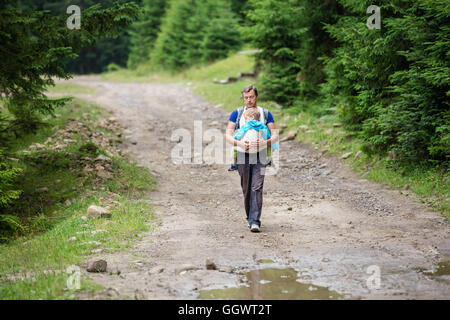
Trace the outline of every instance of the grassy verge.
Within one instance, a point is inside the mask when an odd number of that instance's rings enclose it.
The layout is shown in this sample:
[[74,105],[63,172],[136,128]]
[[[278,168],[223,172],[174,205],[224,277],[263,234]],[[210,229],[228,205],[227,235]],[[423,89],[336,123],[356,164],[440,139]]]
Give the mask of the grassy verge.
[[[81,277],[81,289],[71,291],[66,287],[69,274],[65,272],[69,266],[79,266],[86,262],[89,255],[102,252],[111,252],[128,247],[145,231],[154,228],[152,209],[145,200],[147,192],[155,188],[155,183],[147,169],[138,166],[116,151],[120,148],[120,128],[105,110],[81,100],[75,100],[56,112],[58,117],[46,119],[50,126],[40,129],[37,134],[21,137],[13,147],[8,161],[23,169],[16,188],[23,190],[21,197],[13,206],[2,213],[19,217],[21,224],[15,228],[2,231],[3,242],[0,246],[0,299],[76,299],[78,291],[94,291],[102,289],[87,277]],[[112,218],[87,218],[87,208],[93,204],[103,206],[111,211]]]
[[90,87],[82,85],[75,83],[56,82],[54,86],[49,88],[48,92],[51,93],[75,94],[95,94],[96,91],[95,88]]
[[[300,125],[307,126],[309,129],[298,130],[297,140],[314,145],[318,151],[331,153],[340,156],[345,153],[352,152],[351,156],[344,160],[356,171],[367,179],[388,185],[407,195],[412,192],[418,196],[419,200],[426,204],[431,208],[450,218],[450,184],[449,173],[444,173],[436,169],[423,168],[415,166],[407,167],[399,167],[389,159],[376,156],[371,157],[363,153],[355,159],[355,155],[361,150],[361,142],[339,127],[333,126],[340,121],[333,115],[319,116],[324,107],[320,102],[311,101],[305,102],[309,105],[302,110],[319,110],[319,113],[306,112],[293,108],[289,110],[280,110],[274,107],[277,105],[269,101],[260,101],[260,104],[270,109],[279,123],[282,118],[287,126],[286,132],[293,129],[297,130]],[[212,79],[224,79],[236,76],[238,72],[253,72],[254,64],[253,55],[234,54],[228,58],[210,65],[191,68],[175,75],[161,72],[155,73],[147,66],[142,66],[137,70],[121,70],[103,75],[103,80],[126,81],[138,81],[179,82],[191,86],[194,93],[202,95],[209,101],[217,105],[221,104],[223,109],[230,111],[243,104],[239,93],[243,87],[249,84],[258,84],[258,79],[243,79],[231,84],[223,85],[213,83]]]

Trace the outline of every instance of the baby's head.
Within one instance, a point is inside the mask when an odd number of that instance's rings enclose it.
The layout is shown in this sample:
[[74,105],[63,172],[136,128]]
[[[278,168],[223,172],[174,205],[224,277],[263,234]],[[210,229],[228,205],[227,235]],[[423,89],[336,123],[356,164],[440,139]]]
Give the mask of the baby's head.
[[245,121],[247,122],[251,120],[259,120],[260,118],[260,113],[257,108],[248,108],[243,114]]

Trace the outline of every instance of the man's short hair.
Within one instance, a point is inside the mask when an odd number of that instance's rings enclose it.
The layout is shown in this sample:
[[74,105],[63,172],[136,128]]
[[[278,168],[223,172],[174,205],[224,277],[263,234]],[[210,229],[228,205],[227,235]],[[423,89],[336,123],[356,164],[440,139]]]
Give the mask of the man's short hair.
[[246,86],[242,91],[241,93],[242,95],[245,91],[247,93],[253,90],[254,91],[256,96],[258,96],[258,92],[256,87],[252,85],[248,85],[250,86]]

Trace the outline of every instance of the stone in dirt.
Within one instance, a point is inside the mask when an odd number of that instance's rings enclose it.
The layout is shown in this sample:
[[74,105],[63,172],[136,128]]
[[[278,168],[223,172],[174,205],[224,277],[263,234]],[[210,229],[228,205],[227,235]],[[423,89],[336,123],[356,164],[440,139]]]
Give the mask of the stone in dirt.
[[138,289],[136,289],[134,293],[134,299],[137,300],[146,300],[145,294],[140,290]]
[[111,159],[109,157],[102,155],[97,156],[94,160],[95,161],[100,161],[111,162]]
[[106,291],[106,295],[109,297],[114,298],[118,298],[120,295],[119,291],[113,288],[108,288]]
[[209,258],[207,258],[206,261],[205,266],[206,264],[206,269],[209,270],[217,270],[217,267],[215,263]]
[[177,275],[184,271],[198,270],[199,268],[191,264],[186,264],[184,265],[183,265],[175,269],[175,272]]
[[299,130],[304,131],[308,130],[308,126],[306,125],[300,125],[298,128]]
[[344,154],[343,154],[341,158],[343,159],[347,159],[352,153],[353,152],[348,152]]
[[163,269],[165,268],[161,267],[156,266],[149,270],[148,274],[150,275],[162,273],[165,270]]
[[107,171],[103,170],[105,169],[101,169],[97,171],[97,176],[104,179],[108,179],[111,178],[112,175]]
[[97,235],[96,234],[104,232],[106,233],[108,232],[107,230],[97,229],[98,230],[91,231],[92,236],[93,235]]
[[223,267],[219,269],[220,272],[231,273],[233,273],[233,271],[232,267],[226,266],[228,267]]
[[296,139],[295,138],[297,134],[297,132],[298,131],[292,130],[288,132],[286,136],[282,139],[281,140],[282,142],[285,141]]
[[95,272],[97,273],[102,272],[106,272],[107,266],[107,262],[104,260],[97,260],[91,263],[90,264],[87,269],[88,272]]
[[108,218],[112,216],[112,213],[108,210],[102,207],[94,205],[92,205],[88,208],[87,212],[88,216],[92,218],[97,218],[99,217],[104,218]]

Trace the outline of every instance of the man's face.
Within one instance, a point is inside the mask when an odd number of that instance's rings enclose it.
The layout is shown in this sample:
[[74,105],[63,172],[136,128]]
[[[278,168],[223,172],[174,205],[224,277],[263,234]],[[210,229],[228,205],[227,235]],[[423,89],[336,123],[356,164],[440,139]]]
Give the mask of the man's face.
[[245,104],[247,108],[251,108],[256,107],[257,97],[253,89],[249,92],[245,92],[243,93],[243,97]]

